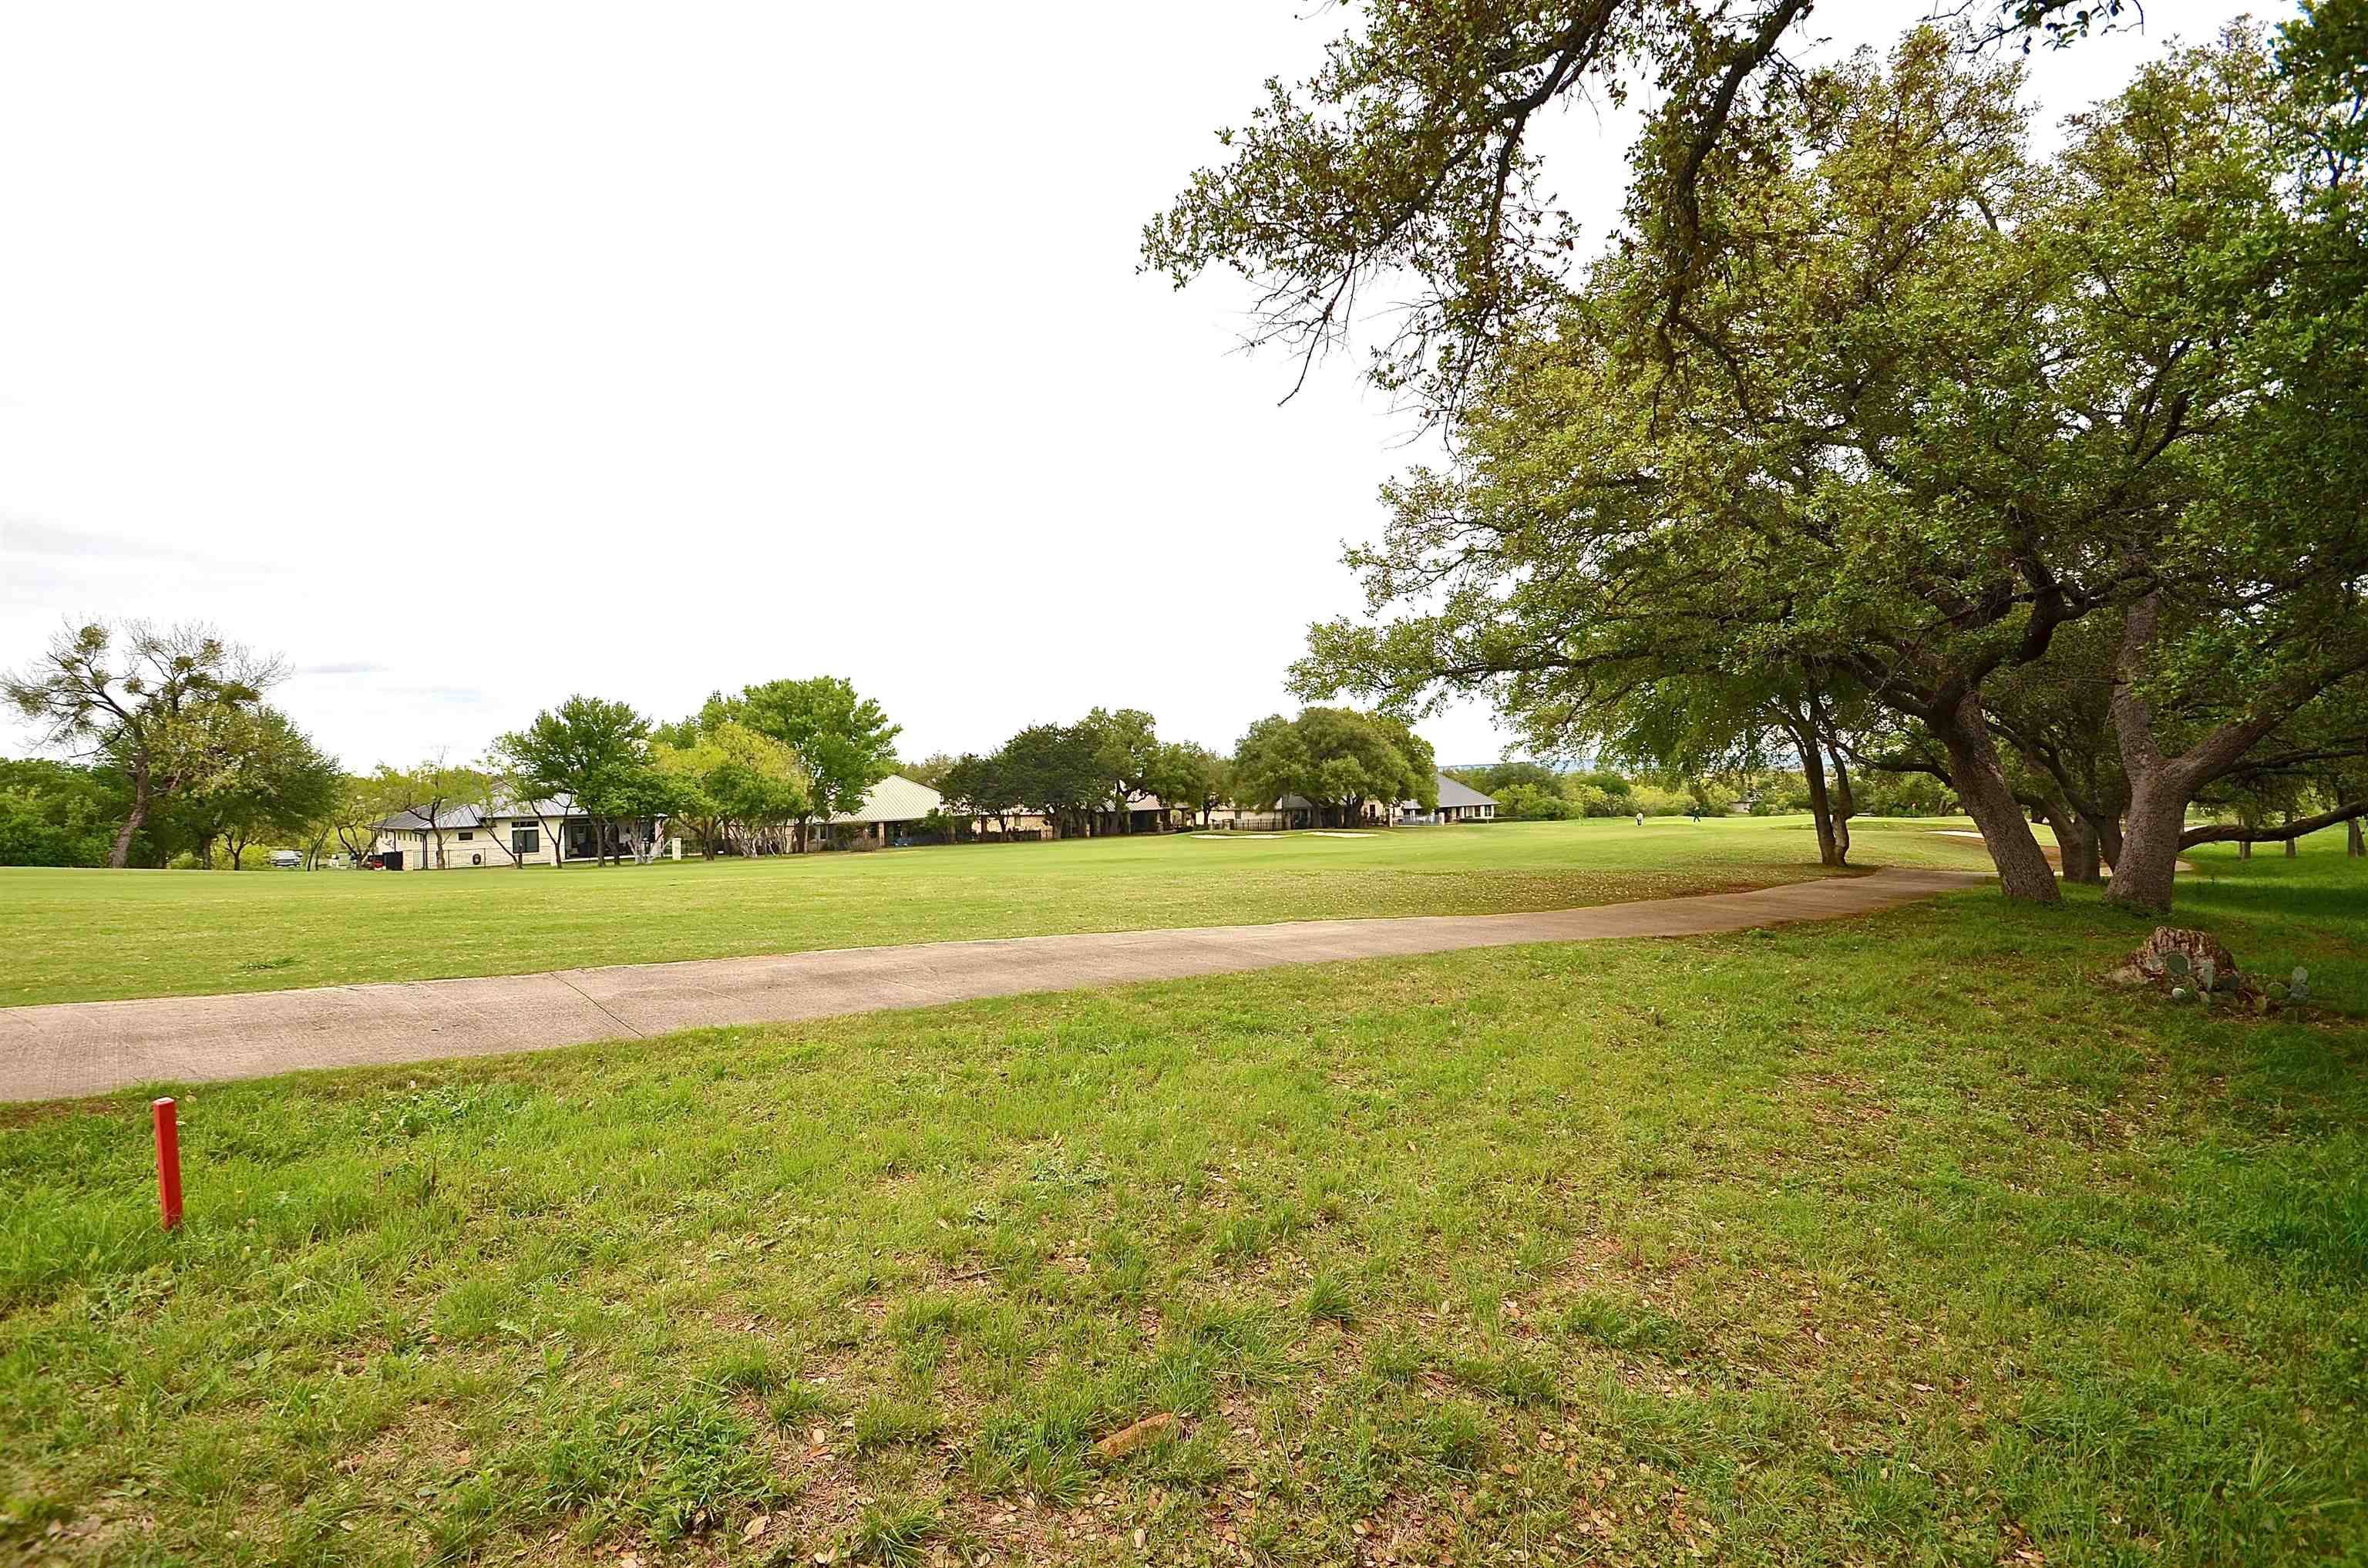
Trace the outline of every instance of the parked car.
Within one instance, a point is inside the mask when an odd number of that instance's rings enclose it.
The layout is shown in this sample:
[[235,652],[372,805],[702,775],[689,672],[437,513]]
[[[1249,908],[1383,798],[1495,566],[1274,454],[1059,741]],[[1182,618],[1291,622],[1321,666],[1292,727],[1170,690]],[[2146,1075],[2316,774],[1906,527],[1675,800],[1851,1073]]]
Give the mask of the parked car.
[[268,864],[274,869],[301,869],[303,865],[303,858],[301,852],[290,849],[283,849],[271,852]]

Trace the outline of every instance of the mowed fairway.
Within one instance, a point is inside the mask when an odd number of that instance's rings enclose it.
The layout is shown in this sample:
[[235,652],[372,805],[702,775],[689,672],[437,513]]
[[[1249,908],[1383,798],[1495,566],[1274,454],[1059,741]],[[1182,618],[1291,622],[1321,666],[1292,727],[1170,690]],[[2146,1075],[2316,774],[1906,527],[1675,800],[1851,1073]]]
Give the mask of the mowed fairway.
[[[2360,1559],[2368,1517],[2368,870],[2328,834],[2294,861],[2202,850],[2180,911],[2266,971],[2307,962],[2330,1010],[2303,1021],[2204,1014],[2099,982],[2145,927],[2078,890],[2064,910],[2019,909],[1979,891],[1866,919],[1712,938],[1535,948],[1335,965],[198,1090],[184,1100],[189,1225],[160,1235],[140,1098],[0,1109],[0,1540],[30,1562],[941,1562],[2270,1564]],[[1155,1415],[1158,1435],[1114,1458],[1099,1442]]]
[[[1769,885],[1820,875],[1805,817],[1688,822],[1682,819],[1396,829],[1357,839],[1299,834],[1270,840],[1163,835],[617,868],[486,869],[416,873],[184,872],[0,869],[0,939],[11,960],[0,982],[0,1006],[214,994],[975,938],[1329,918],[1531,911]],[[1979,848],[1933,835],[1930,824],[1865,824],[1858,859],[1873,864],[1987,865]]]

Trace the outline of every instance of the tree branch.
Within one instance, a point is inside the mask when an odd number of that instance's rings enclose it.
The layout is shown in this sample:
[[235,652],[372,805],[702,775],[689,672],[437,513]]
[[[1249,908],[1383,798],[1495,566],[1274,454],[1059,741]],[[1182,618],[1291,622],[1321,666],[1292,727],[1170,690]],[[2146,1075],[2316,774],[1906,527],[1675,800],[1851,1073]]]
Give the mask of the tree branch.
[[2276,828],[2251,828],[2239,824],[2215,824],[2184,830],[2179,842],[2181,849],[2211,842],[2271,843],[2292,841],[2334,825],[2368,815],[2368,798],[2348,802],[2310,817],[2298,819]]

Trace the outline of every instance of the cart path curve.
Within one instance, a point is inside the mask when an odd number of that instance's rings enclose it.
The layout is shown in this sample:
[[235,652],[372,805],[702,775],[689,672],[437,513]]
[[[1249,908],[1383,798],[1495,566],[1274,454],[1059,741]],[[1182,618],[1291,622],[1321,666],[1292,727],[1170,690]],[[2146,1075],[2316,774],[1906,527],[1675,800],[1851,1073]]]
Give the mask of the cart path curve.
[[0,1102],[97,1095],[140,1084],[221,1082],[289,1072],[526,1051],[708,1027],[781,1022],[1125,983],[1233,973],[1281,965],[1426,954],[1506,945],[1714,934],[1786,923],[1865,915],[1989,881],[1988,873],[1901,868],[1739,892],[1641,901],[1539,913],[1335,920],[973,940],[286,991],[0,1008]]

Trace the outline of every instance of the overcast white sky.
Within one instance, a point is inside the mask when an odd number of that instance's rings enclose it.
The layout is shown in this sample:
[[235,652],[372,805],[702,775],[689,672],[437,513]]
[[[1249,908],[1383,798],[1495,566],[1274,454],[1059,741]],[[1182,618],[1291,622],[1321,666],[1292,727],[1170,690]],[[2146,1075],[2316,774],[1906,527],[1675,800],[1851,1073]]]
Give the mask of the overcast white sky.
[[[1244,294],[1227,278],[1180,294],[1133,269],[1138,230],[1251,106],[1267,74],[1303,74],[1349,14],[1302,0],[897,7],[738,5],[129,6],[7,0],[0,18],[0,666],[21,665],[66,618],[206,619],[299,669],[277,699],[352,767],[447,751],[458,760],[576,689],[677,717],[714,687],[825,672],[847,675],[905,726],[905,753],[989,748],[1020,725],[1121,703],[1151,709],[1166,734],[1228,749],[1252,719],[1290,706],[1280,683],[1309,619],[1360,607],[1338,546],[1377,529],[1376,484],[1410,460],[1405,422],[1338,359],[1285,407],[1291,365],[1235,353]],[[2245,7],[2213,0],[2147,0],[2148,29],[2039,59],[2034,86],[2052,117],[2110,90],[2176,35],[2197,40]],[[1554,185],[1581,216],[1606,217],[1618,199],[1620,128],[1576,114],[1557,128]],[[1834,0],[1818,20],[1839,41],[1887,33],[1921,7],[1897,0]],[[1446,761],[1495,756],[1500,738],[1477,709],[1424,726]]]

